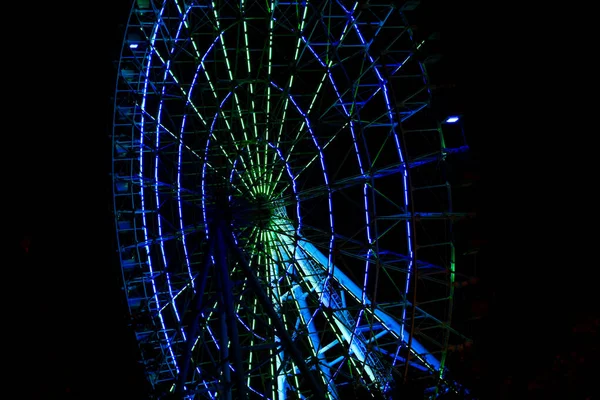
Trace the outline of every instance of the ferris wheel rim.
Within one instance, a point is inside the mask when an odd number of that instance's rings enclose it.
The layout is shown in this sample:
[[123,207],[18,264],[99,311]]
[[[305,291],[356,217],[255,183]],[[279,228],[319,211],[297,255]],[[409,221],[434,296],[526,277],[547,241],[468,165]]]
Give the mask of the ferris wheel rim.
[[[288,166],[286,161],[282,163],[286,166],[281,171],[285,170],[283,175],[287,174],[287,176],[289,179],[289,186],[292,187],[292,195],[288,197],[294,201],[295,201],[298,215],[297,216],[298,220],[296,224],[295,230],[295,234],[296,242],[298,241],[299,234],[301,230],[302,224],[300,221],[300,210],[301,202],[299,199],[306,194],[308,198],[308,191],[297,190],[295,186],[296,180],[295,175],[291,172],[292,168]],[[334,192],[333,185],[334,187],[336,182],[333,182],[331,185],[328,180],[325,166],[321,161],[321,171],[323,174],[324,184],[320,186],[321,195],[326,194],[328,195],[330,200],[328,206],[329,215],[333,215],[334,211],[331,201],[331,193]],[[399,162],[398,160],[399,165],[405,165],[404,169],[400,168],[395,172],[402,171],[400,173],[404,176],[408,175],[410,168],[406,166],[407,164],[402,157],[402,153],[398,145],[398,150],[400,158]],[[325,233],[330,234],[330,243],[332,243],[335,238],[336,232],[333,221],[330,221],[330,227],[329,232],[325,232],[325,229],[321,230]],[[204,172],[208,164],[207,162],[209,150],[210,138],[207,140],[205,149],[206,149],[204,161],[203,166],[203,170]],[[282,153],[279,148],[272,143],[267,143],[278,155],[283,161],[283,157]],[[327,252],[328,254],[327,256],[329,260],[328,264],[331,264],[331,259],[334,253],[334,246],[330,244]],[[320,148],[319,144],[318,144],[316,139],[314,139],[315,136],[311,134],[313,137],[315,143],[315,147],[318,151],[316,152],[319,154],[318,158],[323,159],[323,153]],[[155,175],[155,181],[154,183],[156,187],[155,193],[156,195],[156,202],[159,203],[159,195],[158,184],[156,184],[159,180],[157,175]],[[208,234],[208,230],[209,221],[205,215],[202,229]],[[234,96],[235,88],[230,94],[226,96],[225,100],[229,99],[230,97]],[[201,191],[201,198],[203,202],[206,198],[207,194]],[[147,211],[146,209],[142,209],[142,218],[145,218]],[[427,77],[423,68],[423,73],[422,77],[426,83]],[[356,155],[360,161],[360,155],[357,147],[356,149]],[[237,173],[233,167],[230,175],[232,176]],[[416,213],[412,212],[412,220],[414,225],[415,218],[415,214]],[[185,236],[185,231],[182,226],[181,230],[182,236]],[[291,99],[293,98],[293,94],[287,93],[288,98]],[[149,243],[151,240],[146,236],[145,242]],[[282,92],[284,92],[283,88],[278,87],[276,88]],[[156,143],[158,148],[158,143],[159,135],[157,135]],[[231,160],[227,160],[233,165],[236,163]],[[409,205],[408,200],[405,200],[405,206]],[[204,187],[204,182],[204,178],[200,181],[203,183],[201,186]],[[298,114],[302,114],[302,111],[298,108]],[[371,183],[375,183],[373,177],[371,177]],[[144,183],[140,182],[140,187],[144,187]],[[142,194],[142,208],[144,208],[143,204],[144,200]],[[206,205],[202,206],[202,210],[206,210]],[[235,160],[237,160],[237,157],[242,157],[237,153]],[[213,121],[218,120],[216,115]],[[363,183],[364,187],[366,187],[367,183]],[[369,222],[368,215],[367,218],[367,225]],[[156,160],[158,160],[158,153],[156,156]],[[191,270],[190,272],[190,278],[192,278]],[[409,226],[408,221],[406,223],[407,227]],[[160,121],[160,117],[155,119]],[[408,186],[406,182],[403,186]],[[117,210],[117,206],[115,204],[115,210]],[[398,136],[396,136],[396,141],[398,140]],[[160,221],[159,223],[159,232],[160,230]],[[339,96],[340,101],[343,100]],[[113,159],[115,159],[115,155],[113,155]],[[115,182],[119,181],[115,178]],[[206,57],[207,52],[203,57]],[[386,86],[383,84],[382,88]],[[289,100],[293,103],[295,101]],[[391,120],[394,121],[396,117]],[[410,267],[408,272],[410,274]],[[142,135],[142,141],[143,139],[143,133]],[[346,189],[340,189],[342,191]],[[409,243],[409,249],[411,246]],[[367,269],[369,264],[367,263]],[[375,292],[377,289],[375,286]],[[120,228],[116,229],[119,231]],[[124,53],[126,50],[124,48]],[[141,110],[144,112],[146,110]],[[398,118],[401,120],[403,118]],[[155,211],[151,209],[150,211]],[[117,109],[117,106],[114,108]],[[235,143],[235,140],[232,141]],[[142,150],[139,151],[142,153]],[[143,192],[143,189],[140,190]],[[171,356],[175,357],[174,355]],[[167,74],[167,72],[164,73]],[[148,82],[148,80],[145,81]],[[190,91],[191,94],[191,88]]]

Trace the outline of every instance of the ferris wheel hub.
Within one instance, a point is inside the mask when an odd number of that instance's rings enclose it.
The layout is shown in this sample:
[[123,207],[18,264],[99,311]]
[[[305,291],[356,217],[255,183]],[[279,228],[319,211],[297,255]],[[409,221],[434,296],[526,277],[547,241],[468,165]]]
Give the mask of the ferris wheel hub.
[[242,226],[251,226],[263,229],[267,228],[273,219],[275,212],[275,208],[271,199],[266,194],[258,194],[253,197],[249,196],[237,197],[232,199],[229,205],[231,215],[233,220],[238,224]]

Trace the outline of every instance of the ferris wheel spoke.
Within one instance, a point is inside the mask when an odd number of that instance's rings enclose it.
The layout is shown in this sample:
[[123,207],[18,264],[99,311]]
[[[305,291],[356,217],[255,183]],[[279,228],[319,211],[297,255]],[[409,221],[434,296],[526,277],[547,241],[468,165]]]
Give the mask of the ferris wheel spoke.
[[[334,59],[332,58],[328,60],[325,71],[319,80],[319,82],[305,113],[300,107],[293,97],[288,94],[289,98],[297,109],[299,114],[303,116],[303,120],[300,126],[297,130],[297,137],[295,138],[286,155],[286,162],[289,162],[289,158],[293,153],[294,148],[300,141],[301,137],[309,133],[314,140],[315,136],[312,131],[311,124],[308,119],[320,93],[327,78],[328,77],[333,84],[330,69],[334,63]],[[331,18],[326,22],[319,19],[316,25],[320,23],[323,25],[326,30],[328,36],[333,36]],[[339,37],[335,42],[337,46],[343,41],[347,32],[349,26],[349,22],[345,22]],[[299,48],[301,42],[310,47],[308,40],[302,36],[298,41],[297,48]],[[335,51],[335,48],[331,49],[330,46],[330,41],[325,41],[326,52]],[[316,160],[318,156],[316,156],[308,163],[311,164]],[[316,54],[315,50],[311,48],[311,53]],[[314,35],[315,30],[311,31]],[[279,90],[284,91],[280,87]],[[281,174],[277,178],[281,178]],[[317,147],[319,146],[316,142]]]
[[[305,2],[302,12],[302,16],[297,15],[299,21],[299,25],[295,22],[288,25],[287,29],[291,30],[291,32],[297,32],[296,42],[294,48],[294,54],[292,58],[292,64],[290,67],[296,70],[298,63],[302,40],[302,33],[305,28],[308,6]],[[282,92],[285,94],[291,93],[294,81],[295,73],[290,73],[287,82],[284,86]],[[286,121],[286,115],[290,98],[285,96],[281,119],[282,121]],[[279,127],[279,130],[275,142],[275,146],[278,147],[283,133],[283,122]],[[283,7],[280,3],[277,7]]]
[[[197,74],[202,70],[206,79],[206,83],[209,87],[214,99],[215,103],[220,105],[214,115],[212,124],[210,127],[210,134],[213,139],[219,143],[219,147],[223,155],[227,158],[228,154],[223,144],[218,139],[217,131],[214,127],[216,121],[219,116],[226,126],[225,132],[229,133],[231,140],[236,152],[240,151],[238,144],[233,132],[231,124],[223,109],[225,102],[233,95],[234,101],[233,105],[237,108],[237,112],[241,116],[240,104],[236,90],[229,91],[225,97],[219,101],[217,89],[214,85],[213,80],[209,74],[206,65],[208,55],[216,53],[215,46],[218,42],[224,54],[224,63],[231,78],[231,67],[224,41],[224,31],[220,26],[217,9],[214,3],[212,5],[212,15],[206,14],[213,22],[218,32],[218,33],[204,54],[201,53],[195,41],[192,42],[196,55],[200,60],[196,74],[193,80],[195,83]],[[257,173],[246,165],[246,159],[242,157],[241,161],[247,171],[251,174],[249,178],[251,182]],[[195,106],[190,102],[199,117],[205,126],[209,126],[199,111],[199,108]],[[244,137],[248,143],[246,130],[241,119]],[[248,164],[252,164],[251,158]],[[211,62],[217,62],[215,55],[215,60]]]
[[[219,42],[221,46],[221,50],[223,53],[226,68],[229,80],[233,82],[234,80],[232,71],[232,67],[224,37],[225,31],[220,25],[220,21],[218,13],[217,8],[213,8],[214,16],[217,25],[216,25],[219,32]],[[235,88],[229,93],[233,93],[232,108],[235,108],[239,117],[239,121],[241,125],[241,128],[244,140],[247,142],[249,141],[244,120],[242,111],[241,110],[240,103],[237,92]],[[234,29],[231,26],[227,29]]]
[[[249,103],[249,112],[252,118],[251,125],[253,129],[253,138],[257,139],[260,137],[259,130],[259,124],[257,116],[259,112],[258,108],[256,104],[255,95],[256,92],[254,83],[251,79],[248,83],[250,100]],[[249,37],[249,25],[247,19],[244,18],[242,22],[244,42],[244,48],[245,52],[247,76],[250,77],[254,74],[252,67]],[[256,152],[257,162],[259,167],[258,176],[261,177],[268,172],[267,160],[266,158],[267,148],[266,144],[256,144]],[[247,12],[248,6],[246,0],[242,0],[241,5],[241,12],[243,13]],[[260,159],[260,155],[264,152],[264,159]],[[264,140],[268,140],[266,136]],[[265,135],[268,133],[265,130]]]

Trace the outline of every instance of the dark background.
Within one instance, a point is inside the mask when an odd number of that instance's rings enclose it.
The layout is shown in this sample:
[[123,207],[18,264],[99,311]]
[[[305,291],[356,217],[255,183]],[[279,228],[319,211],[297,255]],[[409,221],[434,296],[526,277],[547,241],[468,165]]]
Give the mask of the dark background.
[[[3,142],[6,180],[2,191],[6,206],[9,255],[2,264],[7,273],[3,280],[6,363],[15,382],[11,389],[22,391],[16,398],[36,399],[145,398],[142,374],[137,367],[134,341],[127,327],[111,215],[110,142],[113,92],[121,40],[130,2],[112,0],[73,7],[50,5],[10,6],[4,10],[6,22],[3,26],[4,111]],[[569,133],[582,130],[579,123],[563,123],[564,103],[551,97],[561,87],[550,65],[559,58],[554,52],[545,54],[540,32],[531,28],[533,20],[503,7],[464,1],[422,1],[422,6],[432,10],[420,29],[439,29],[447,75],[459,84],[457,103],[466,115],[465,125],[472,150],[472,171],[477,177],[474,202],[478,215],[473,230],[473,239],[480,242],[479,285],[470,295],[480,304],[472,310],[478,316],[471,328],[476,344],[465,355],[459,374],[484,398],[553,398],[592,399],[592,381],[598,369],[598,310],[589,299],[594,289],[593,271],[597,263],[588,250],[594,231],[584,198],[577,190],[582,174],[570,174],[568,153],[583,141]],[[583,220],[584,228],[567,222]]]

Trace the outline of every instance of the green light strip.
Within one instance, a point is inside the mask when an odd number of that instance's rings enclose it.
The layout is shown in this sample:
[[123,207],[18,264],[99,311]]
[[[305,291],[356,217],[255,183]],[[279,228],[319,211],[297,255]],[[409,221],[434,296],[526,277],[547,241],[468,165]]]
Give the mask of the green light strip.
[[[302,42],[302,33],[305,28],[307,12],[308,12],[309,1],[307,0],[305,4],[299,27],[298,36],[293,60],[298,61],[300,51]],[[284,105],[282,114],[282,118],[274,147],[279,148],[282,135],[289,105],[289,96],[284,97]],[[271,195],[274,191],[273,181],[274,169],[271,169],[267,182],[268,188],[268,193]],[[294,78],[294,74],[290,74],[286,89],[283,94],[290,93],[293,85]],[[277,156],[275,153],[273,161],[275,163]],[[296,11],[298,14],[298,4],[296,4]],[[283,172],[281,168],[278,179]],[[277,184],[278,180],[275,181]]]
[[[249,83],[250,98],[251,102],[249,111],[252,116],[254,135],[255,140],[259,137],[257,117],[256,114],[257,109],[256,108],[254,96],[254,84],[251,79]],[[251,59],[248,36],[248,28],[247,19],[243,18],[243,23],[244,39],[248,77],[252,77]],[[264,162],[261,162],[260,157],[260,151],[256,152],[258,160],[258,169],[259,167],[258,176],[260,177],[264,176],[267,168],[266,151],[267,144],[264,144],[265,158]],[[241,7],[243,13],[246,8],[246,0],[241,0]],[[257,185],[258,193],[264,192],[263,185]]]
[[[173,73],[171,68],[167,71],[171,77],[177,84],[177,86],[188,101],[194,111],[206,129],[208,130],[209,127],[207,122],[202,115],[190,97],[188,92],[185,91],[175,75]],[[195,41],[191,41],[192,45],[197,57],[200,61],[200,64],[215,99],[216,104],[219,104],[217,94],[206,68],[205,63],[201,60],[203,59]],[[217,144],[223,155],[228,156],[227,152],[217,139],[217,137],[211,132],[211,136]],[[156,48],[154,48],[154,52],[164,65],[167,64],[165,60],[160,54]],[[186,145],[185,144],[186,149],[203,161],[203,157],[198,154]],[[182,22],[186,29],[190,32],[189,24],[187,20]],[[179,3],[176,3],[177,8],[180,15],[184,15]],[[166,129],[164,130],[177,140],[182,140]],[[229,129],[229,123],[220,109],[220,112]],[[252,182],[244,182],[248,188],[253,186]],[[241,180],[245,180],[242,174],[240,175]],[[212,3],[214,10],[215,3]],[[242,158],[242,162],[244,165],[244,161]]]
[[[264,160],[265,173],[261,176],[267,176],[269,170],[268,165],[268,146],[267,144],[269,140],[271,116],[271,93],[272,89],[270,83],[272,75],[272,63],[273,41],[274,15],[276,4],[275,6],[276,1],[272,0],[270,4],[266,6],[271,14],[269,21],[268,55],[267,68],[267,84],[266,91],[267,89],[266,110],[266,122],[264,135],[265,137],[265,144],[264,142],[265,154]],[[261,192],[268,193],[268,186],[261,186]],[[269,181],[267,177],[264,181],[265,182]]]
[[[273,40],[274,18],[275,0],[272,0],[270,9],[271,13],[271,16],[269,20],[269,36],[268,51],[267,74],[267,79],[269,83],[271,81],[272,73],[272,56]],[[271,92],[271,85],[267,82],[267,96],[266,109],[267,121],[265,135],[265,140],[269,140],[270,114]]]
[[[253,315],[258,315],[258,297],[254,297],[253,305],[252,310]],[[254,354],[253,352],[249,352],[249,357],[248,361],[249,365],[249,371],[251,371],[254,362],[253,358]],[[256,318],[252,318],[251,329],[253,333],[256,326]],[[256,337],[252,333],[251,336],[250,346],[254,346]],[[247,380],[247,386],[250,387],[251,385],[251,377],[248,373]],[[251,239],[255,234],[255,230],[251,230],[253,231],[250,234]],[[244,281],[244,287],[245,287],[247,281]],[[241,303],[237,305],[241,308]],[[242,287],[242,292],[244,289]]]
[[[226,47],[224,41],[223,31],[220,25],[220,21],[215,2],[213,0],[211,3],[215,20],[216,29],[219,33],[220,42],[223,52],[227,70],[230,80],[233,81],[233,76]],[[239,153],[239,147],[229,121],[226,117],[221,107],[218,112],[224,120],[227,129],[230,133],[231,139],[237,153]],[[254,176],[255,170],[254,168],[248,168],[244,157],[239,157],[244,169],[248,174],[249,186],[250,188],[255,186],[256,177]],[[243,121],[241,111],[237,94],[234,89],[234,99],[237,106],[240,117],[240,121],[242,125],[242,129],[246,143],[248,140],[247,135]],[[206,69],[203,64],[204,72],[209,83],[217,104],[220,103],[215,89]],[[213,133],[211,136],[216,139]],[[252,160],[250,159],[250,163],[252,166]]]

